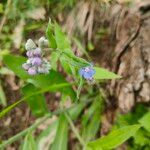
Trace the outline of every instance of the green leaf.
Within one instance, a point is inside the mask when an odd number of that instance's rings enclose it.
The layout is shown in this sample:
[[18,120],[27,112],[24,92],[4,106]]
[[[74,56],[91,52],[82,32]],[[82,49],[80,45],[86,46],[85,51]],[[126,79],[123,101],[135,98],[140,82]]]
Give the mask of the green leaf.
[[[25,63],[26,59],[24,57],[11,55],[9,55],[9,54],[4,56],[4,62],[7,66],[10,69],[19,77],[22,79],[27,81],[33,84],[37,87],[44,88],[49,87],[49,85],[55,85],[61,83],[67,83],[67,82],[61,74],[51,69],[49,74],[42,74],[34,76],[28,75],[24,69],[22,68],[22,64]],[[75,94],[74,90],[70,87],[66,87],[62,89],[59,89],[59,91],[64,92],[71,97],[72,100],[75,100]],[[57,88],[56,90],[58,90]]]
[[48,40],[50,45],[49,44],[50,47],[56,49],[54,48],[58,48],[57,47],[54,35],[53,34],[54,30],[53,32],[53,26],[51,22],[51,21],[50,19],[46,30],[46,36]]
[[35,141],[31,133],[28,133],[26,136],[21,150],[37,150]]
[[115,73],[108,71],[105,69],[97,67],[94,67],[94,68],[96,72],[94,76],[94,79],[112,79],[121,78],[121,76],[115,74]]
[[55,91],[61,88],[62,90],[62,88],[66,89],[63,87],[70,86],[70,84],[68,83],[63,83],[61,84],[51,85],[42,89],[39,90],[35,92],[30,95],[26,96],[28,97],[23,97],[21,100],[17,101],[11,105],[7,107],[0,112],[0,118],[7,114],[7,113],[19,104],[28,98],[29,98],[38,94],[39,94],[50,91]]
[[[75,67],[70,65],[69,61],[67,61],[67,59],[65,58],[65,56],[62,55],[60,58],[60,62],[62,67],[63,67],[63,69],[65,70],[65,72],[70,74],[72,73],[71,67],[74,68]],[[69,59],[68,60],[69,60]]]
[[[39,136],[37,139],[38,150],[40,150],[50,146],[51,144],[51,143],[55,137],[56,131],[56,130],[58,127],[58,120],[56,120],[52,123],[45,129],[43,131]],[[76,120],[79,116],[83,110],[86,104],[87,103],[80,102],[82,103],[77,104],[76,107],[71,108],[68,112],[70,115],[72,120]]]
[[1,80],[0,83],[0,103],[4,106],[8,105],[7,104],[6,97],[3,89],[1,84]]
[[73,54],[73,52],[71,50],[70,42],[67,37],[62,31],[60,26],[59,25],[55,23],[55,32],[54,30],[55,34],[55,39],[57,44],[57,48],[62,51],[66,51],[65,52]]
[[149,145],[149,137],[146,137],[148,136],[144,133],[148,131],[145,131],[147,130],[141,129],[137,131],[134,137],[134,142],[138,145],[142,146]]
[[61,54],[55,51],[54,50],[51,54],[50,58],[51,62],[51,67],[55,70],[57,70],[57,62],[59,59],[60,55]]
[[[28,104],[29,105],[31,110],[33,114],[34,115],[38,117],[40,117],[47,113],[48,113],[48,109],[46,103],[45,97],[41,94],[37,94],[37,95],[32,96],[28,98],[25,100]],[[28,84],[22,88],[22,91],[25,97],[27,97],[33,93],[36,93],[34,92],[38,91],[38,87],[37,89],[34,85],[30,84]]]
[[8,68],[12,70],[16,75],[23,79],[25,79],[30,78],[30,74],[29,76],[23,68],[22,69],[22,64],[26,62],[26,58],[19,56],[8,55],[10,54],[6,55],[5,56],[4,54],[3,59],[4,64],[6,64]]
[[108,135],[101,138],[97,140],[93,141],[88,144],[88,146],[94,149],[94,150],[105,149],[103,150],[108,149],[112,149],[117,147],[121,144],[127,140],[131,137],[135,135],[135,134],[141,126],[139,125],[129,125],[131,126],[126,126],[116,130],[114,130],[109,134]]
[[61,114],[59,118],[59,124],[57,130],[56,136],[51,148],[51,150],[67,150],[68,133],[68,123],[65,116],[63,115],[65,114]]
[[100,118],[102,110],[102,106],[103,106],[102,102],[103,102],[102,98],[99,94],[95,99],[92,104],[87,111],[87,113],[83,116],[82,121],[82,129],[83,127],[82,132],[83,132],[82,135],[85,140],[88,141],[94,138],[95,138],[96,135],[98,131],[100,124],[100,120],[101,120]]
[[70,115],[72,120],[76,120],[83,110],[86,104],[84,103],[79,103],[78,105],[70,110],[69,109],[69,113]]
[[140,124],[149,132],[150,132],[150,112],[149,112],[145,114],[139,121]]
[[37,139],[37,143],[36,141],[37,145],[37,150],[39,150],[48,149],[53,141],[55,137],[57,128],[58,126],[58,120],[57,120],[53,122],[47,127],[47,128],[42,131],[42,134],[41,132]]

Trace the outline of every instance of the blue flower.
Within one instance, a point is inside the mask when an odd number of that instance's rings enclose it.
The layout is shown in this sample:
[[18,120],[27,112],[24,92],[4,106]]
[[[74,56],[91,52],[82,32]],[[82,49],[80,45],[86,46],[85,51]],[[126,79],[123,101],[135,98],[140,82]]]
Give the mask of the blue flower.
[[84,78],[88,80],[92,80],[95,73],[95,71],[92,65],[90,66],[84,67],[79,70],[79,74],[84,77]]

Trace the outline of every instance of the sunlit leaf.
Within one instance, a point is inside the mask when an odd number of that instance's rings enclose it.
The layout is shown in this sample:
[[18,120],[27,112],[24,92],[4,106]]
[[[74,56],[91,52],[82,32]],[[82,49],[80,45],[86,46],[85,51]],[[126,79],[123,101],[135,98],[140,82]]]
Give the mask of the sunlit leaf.
[[67,37],[62,31],[60,26],[59,25],[55,23],[55,32],[54,30],[55,34],[55,39],[57,44],[57,48],[62,51],[64,51],[68,53],[73,53],[71,50],[70,42]]
[[94,79],[113,79],[120,78],[122,77],[118,75],[105,69],[97,67],[94,67],[94,68],[96,72],[94,76]]
[[67,150],[68,133],[68,123],[64,115],[65,114],[61,114],[59,118],[59,124],[57,130],[56,136],[51,148],[49,149],[54,150]]
[[[25,58],[20,56],[16,56],[10,55],[9,54],[4,56],[4,62],[7,66],[10,69],[19,77],[24,80],[29,82],[33,84],[37,87],[44,88],[49,87],[49,86],[54,84],[55,85],[61,83],[67,83],[67,82],[61,74],[51,69],[49,74],[44,74],[32,76],[27,74],[25,70],[22,68],[22,64],[25,63],[26,59]],[[59,91],[64,92],[70,96],[73,101],[75,98],[75,93],[73,89],[69,87],[66,87],[62,89],[59,89]],[[55,89],[54,90],[55,92]]]
[[51,21],[50,19],[46,30],[46,36],[49,42],[49,45],[50,47],[55,49],[56,47],[57,49],[57,46],[54,35],[53,34],[53,26],[51,22]]
[[83,138],[87,141],[94,139],[97,133],[100,126],[101,115],[102,109],[103,104],[102,103],[103,101],[101,96],[99,94],[95,99],[92,104],[89,108],[84,116],[83,115],[82,122],[82,134]]
[[37,150],[36,145],[34,138],[31,133],[28,133],[25,138],[24,141],[23,145],[21,149],[22,150]]
[[149,112],[145,114],[139,121],[140,124],[149,132],[150,132],[150,112]]
[[119,129],[113,131],[109,134],[108,135],[96,140],[89,143],[88,146],[94,149],[95,150],[103,149],[105,150],[105,149],[109,150],[107,149],[112,149],[117,147],[124,142],[134,135],[138,130],[141,126],[139,125],[129,125],[131,126],[126,126]]
[[42,89],[39,90],[25,97],[24,97],[21,99],[17,101],[11,105],[7,107],[0,112],[0,118],[4,116],[5,115],[15,107],[19,104],[24,101],[28,98],[29,98],[38,94],[44,93],[50,91],[55,91],[59,89],[61,89],[67,86],[71,86],[70,85],[69,83],[63,83],[61,84],[51,85]]

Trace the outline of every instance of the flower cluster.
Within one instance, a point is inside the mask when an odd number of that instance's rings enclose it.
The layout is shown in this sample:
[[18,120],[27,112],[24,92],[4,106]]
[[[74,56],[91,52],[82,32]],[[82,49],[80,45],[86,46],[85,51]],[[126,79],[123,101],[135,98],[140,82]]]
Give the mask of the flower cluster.
[[41,48],[45,45],[47,44],[47,40],[43,37],[41,38],[40,38],[38,43],[39,47],[36,46],[36,45],[31,39],[27,40],[26,45],[25,43],[26,54],[28,56],[28,60],[23,64],[23,68],[29,73],[27,74],[33,75],[45,73],[45,74],[49,73],[50,67],[51,69],[50,63],[46,60],[42,58],[42,50]]
[[89,65],[91,66],[84,67],[79,70],[79,74],[83,77],[88,80],[92,80],[95,73],[95,71],[93,67],[93,65]]

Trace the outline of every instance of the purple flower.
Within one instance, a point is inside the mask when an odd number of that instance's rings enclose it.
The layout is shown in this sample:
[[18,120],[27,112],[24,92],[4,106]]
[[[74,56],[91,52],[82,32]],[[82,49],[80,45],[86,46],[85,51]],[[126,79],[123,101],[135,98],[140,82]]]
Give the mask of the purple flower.
[[[30,39],[29,39],[25,45],[26,51],[27,49],[26,55],[28,56],[28,60],[21,66],[29,73],[27,74],[33,75],[43,73],[47,74],[48,72],[49,74],[50,66],[49,62],[48,62],[42,58],[42,53],[41,48],[36,46],[34,42]],[[45,41],[43,42],[45,42],[46,39],[44,38],[40,39]]]
[[39,57],[41,56],[41,49],[39,48],[35,48],[37,49],[33,50],[33,55]]
[[84,77],[84,78],[88,80],[92,80],[95,73],[95,71],[93,67],[94,66],[86,66],[88,67],[84,67],[79,70],[79,74]]
[[40,57],[41,55],[41,49],[39,48],[35,48],[37,49],[27,51],[26,55],[30,58],[33,57]]
[[28,69],[28,73],[31,75],[33,75],[37,74],[36,68],[31,67],[31,68]]
[[33,50],[29,50],[31,51],[27,51],[26,55],[30,58],[33,57]]
[[41,58],[37,57],[32,58],[30,59],[31,63],[33,66],[36,65],[41,65],[42,61]]

